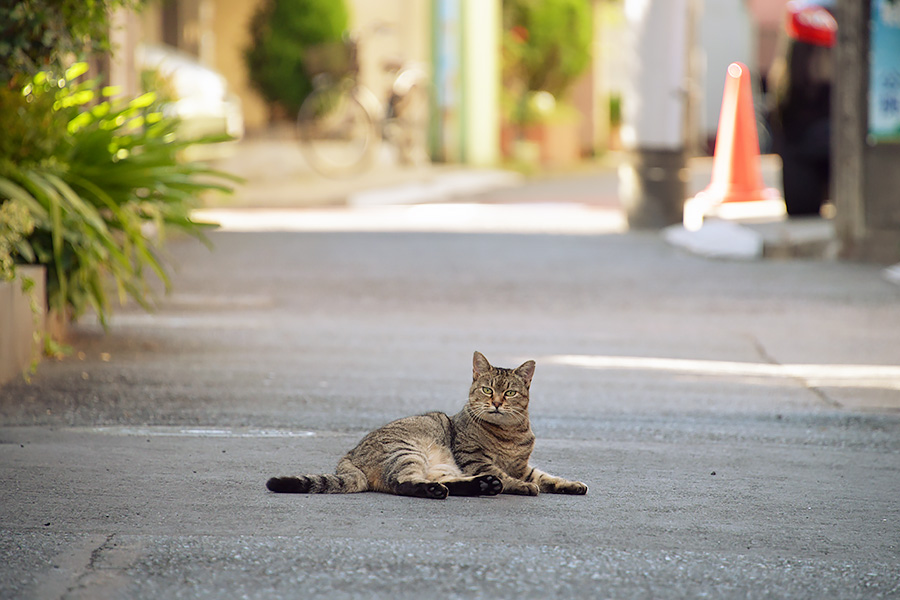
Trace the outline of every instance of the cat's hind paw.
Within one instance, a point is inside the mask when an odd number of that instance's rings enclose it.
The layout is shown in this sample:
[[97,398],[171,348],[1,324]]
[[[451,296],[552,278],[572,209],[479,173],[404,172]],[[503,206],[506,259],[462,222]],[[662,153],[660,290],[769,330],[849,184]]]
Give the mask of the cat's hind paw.
[[426,497],[436,499],[443,499],[447,498],[449,491],[447,487],[440,483],[430,483],[425,486],[425,493]]
[[448,487],[438,482],[405,482],[399,484],[396,489],[396,493],[400,495],[424,498],[439,499],[443,499],[447,497],[449,493]]
[[498,477],[494,475],[487,474],[475,477],[457,480],[445,481],[444,483],[449,490],[450,494],[456,496],[495,496],[503,491],[503,483]]

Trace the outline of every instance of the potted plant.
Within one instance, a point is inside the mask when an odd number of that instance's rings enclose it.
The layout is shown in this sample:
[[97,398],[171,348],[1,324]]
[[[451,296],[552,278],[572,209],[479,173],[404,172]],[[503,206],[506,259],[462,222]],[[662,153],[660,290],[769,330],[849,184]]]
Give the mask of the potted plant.
[[580,115],[567,101],[567,96],[573,84],[589,66],[592,35],[590,3],[586,0],[505,0],[503,6],[504,33],[503,38],[503,98],[504,130],[500,136],[505,156],[524,152],[545,165],[561,164],[577,160],[580,153],[578,134]]

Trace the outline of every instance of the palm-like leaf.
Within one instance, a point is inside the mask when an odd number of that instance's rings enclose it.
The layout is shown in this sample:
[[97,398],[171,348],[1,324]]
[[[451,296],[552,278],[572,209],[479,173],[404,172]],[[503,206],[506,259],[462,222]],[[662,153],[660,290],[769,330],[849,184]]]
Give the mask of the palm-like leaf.
[[[115,284],[121,302],[130,296],[149,310],[152,298],[145,273],[153,272],[168,290],[171,281],[157,251],[169,227],[205,240],[204,231],[214,225],[192,221],[191,212],[199,203],[199,194],[212,190],[228,193],[240,179],[197,163],[181,163],[178,153],[192,143],[210,143],[224,139],[220,136],[194,140],[178,140],[175,136],[177,122],[155,110],[153,96],[146,94],[125,104],[106,100],[90,107],[88,103],[101,96],[93,82],[71,83],[56,91],[52,102],[32,102],[35,110],[52,106],[53,122],[68,131],[52,154],[30,165],[0,159],[0,203],[11,198],[27,207],[35,222],[35,230],[19,253],[21,259],[49,265],[48,293],[51,306],[76,318],[89,307],[94,309],[105,327],[110,308],[103,281],[110,275]],[[155,235],[146,234],[146,223],[154,225]],[[53,78],[35,78],[35,86]],[[53,90],[44,84],[43,94]]]

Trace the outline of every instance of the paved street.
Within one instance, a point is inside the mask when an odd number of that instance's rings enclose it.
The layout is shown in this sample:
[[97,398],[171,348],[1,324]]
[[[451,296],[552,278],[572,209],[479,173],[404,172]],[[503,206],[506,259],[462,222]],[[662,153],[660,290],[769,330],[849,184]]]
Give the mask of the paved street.
[[[0,597],[5,598],[728,598],[900,598],[900,288],[882,279],[879,266],[825,261],[711,261],[670,247],[655,233],[620,233],[601,206],[576,215],[567,230],[559,213],[519,213],[505,189],[488,210],[468,209],[464,227],[441,227],[447,212],[392,227],[388,216],[372,231],[358,225],[358,211],[340,210],[313,226],[238,227],[211,235],[215,251],[185,239],[168,247],[178,268],[173,291],[151,316],[131,307],[118,312],[107,335],[89,319],[73,328],[71,357],[43,363],[32,384],[16,381],[0,389]],[[589,495],[422,500],[384,495],[300,496],[269,494],[263,486],[268,476],[328,471],[365,432],[393,418],[429,410],[458,411],[466,398],[474,349],[502,367],[536,359],[531,412],[537,443],[533,461],[548,471],[588,483]],[[554,223],[552,235],[523,224],[529,217]],[[585,231],[584,219],[597,216],[597,230]]]

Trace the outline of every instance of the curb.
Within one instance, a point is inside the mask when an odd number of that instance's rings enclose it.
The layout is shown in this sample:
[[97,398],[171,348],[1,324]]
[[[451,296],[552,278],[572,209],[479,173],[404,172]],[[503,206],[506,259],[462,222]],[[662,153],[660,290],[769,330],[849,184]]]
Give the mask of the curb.
[[667,242],[694,254],[710,258],[741,260],[802,258],[824,260],[833,260],[838,257],[839,245],[832,220],[817,217],[806,217],[758,223],[744,223],[715,219],[707,220],[699,230],[689,231],[682,225],[674,225],[664,229],[662,235]]
[[521,185],[524,179],[519,173],[497,170],[461,170],[447,173],[441,173],[424,180],[418,180],[393,186],[375,188],[349,194],[346,203],[352,207],[417,204],[443,202],[463,196],[480,194]]

